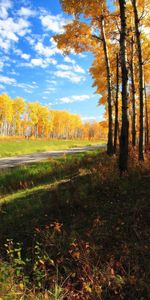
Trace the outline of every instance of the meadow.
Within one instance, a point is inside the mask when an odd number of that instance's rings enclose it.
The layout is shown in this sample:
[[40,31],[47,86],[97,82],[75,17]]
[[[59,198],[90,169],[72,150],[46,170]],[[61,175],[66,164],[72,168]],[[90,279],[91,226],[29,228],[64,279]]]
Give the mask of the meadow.
[[[8,169],[1,173],[0,182],[4,184],[1,190],[0,211],[0,245],[1,251],[0,268],[0,298],[5,299],[47,299],[54,300],[87,299],[91,300],[102,299],[106,300],[119,299],[149,299],[148,237],[149,239],[148,218],[150,191],[149,187],[150,177],[150,165],[148,156],[146,163],[140,164],[131,155],[130,159],[129,172],[120,178],[117,166],[117,158],[107,156],[104,150],[62,157],[31,165],[14,168],[10,174]],[[25,183],[19,185],[20,181]]]
[[86,146],[95,145],[100,143],[104,143],[104,141],[99,142],[99,141],[79,140],[57,140],[35,139],[31,139],[27,140],[27,139],[16,138],[12,138],[12,140],[9,136],[9,138],[0,138],[0,157],[6,157],[20,155],[28,154],[32,153],[48,151],[55,150],[59,150],[70,149],[70,148]]

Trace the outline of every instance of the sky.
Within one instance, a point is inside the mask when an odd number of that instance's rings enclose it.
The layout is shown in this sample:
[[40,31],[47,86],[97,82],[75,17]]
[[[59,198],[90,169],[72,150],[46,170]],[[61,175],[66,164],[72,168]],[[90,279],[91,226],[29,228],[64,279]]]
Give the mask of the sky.
[[80,114],[83,121],[96,120],[98,121],[103,119],[104,107],[97,105],[100,95],[95,94],[95,88],[92,88],[92,79],[89,71],[92,61],[92,54],[88,53],[76,54],[72,54],[68,56],[64,56],[62,51],[58,50],[52,36],[63,32],[63,26],[71,18],[64,14],[58,0],[0,0],[0,93],[6,93],[13,99],[18,96],[23,98],[28,102],[39,102],[43,105],[49,106],[51,109],[66,110],[76,114]]

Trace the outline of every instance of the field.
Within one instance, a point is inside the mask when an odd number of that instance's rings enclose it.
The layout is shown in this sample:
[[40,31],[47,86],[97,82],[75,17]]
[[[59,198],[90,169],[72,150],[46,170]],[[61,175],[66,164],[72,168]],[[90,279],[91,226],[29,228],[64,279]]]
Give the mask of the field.
[[95,300],[99,299],[110,300],[131,299],[129,300],[149,299],[148,239],[149,239],[148,219],[150,192],[149,186],[150,178],[149,157],[146,164],[138,164],[134,159],[130,160],[129,174],[120,178],[117,168],[117,161],[116,157],[109,158],[104,151],[94,151],[89,153],[63,157],[28,166],[14,168],[10,174],[7,170],[0,175],[0,181],[3,186],[1,190],[0,222],[1,248],[0,295],[1,299],[44,299],[57,300],[84,299]]
[[47,151],[56,150],[62,150],[71,148],[84,146],[95,145],[101,143],[105,143],[104,141],[100,142],[98,141],[78,140],[44,140],[40,139],[36,140],[14,139],[2,139],[1,137],[0,142],[0,157],[7,157],[11,156],[27,154],[32,153]]

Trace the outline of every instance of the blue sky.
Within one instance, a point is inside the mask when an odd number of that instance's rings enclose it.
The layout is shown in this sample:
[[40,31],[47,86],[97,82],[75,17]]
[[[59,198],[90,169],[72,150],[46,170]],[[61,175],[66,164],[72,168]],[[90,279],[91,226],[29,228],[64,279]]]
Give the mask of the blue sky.
[[27,101],[37,101],[54,109],[67,110],[71,112],[80,114],[83,120],[99,120],[103,118],[104,107],[96,105],[100,96],[95,94],[92,85],[92,80],[88,70],[91,65],[92,59],[92,55],[88,53],[84,53],[80,55],[72,55],[64,57],[61,51],[58,50],[51,36],[62,32],[63,26],[68,18],[62,11],[58,0],[0,0],[0,93],[7,92],[13,99],[17,96],[23,97]]

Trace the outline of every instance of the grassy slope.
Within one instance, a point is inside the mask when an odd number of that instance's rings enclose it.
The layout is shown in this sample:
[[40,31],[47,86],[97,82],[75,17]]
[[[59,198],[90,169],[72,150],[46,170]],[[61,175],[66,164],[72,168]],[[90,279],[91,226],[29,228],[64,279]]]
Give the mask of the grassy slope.
[[13,140],[7,140],[3,139],[5,140],[0,140],[0,157],[7,157],[11,156],[20,155],[37,152],[47,151],[54,150],[62,150],[75,147],[91,145],[99,143],[100,142],[95,142],[80,140],[23,140],[19,139]]
[[[67,261],[60,264],[60,269],[65,267],[65,274],[64,280],[68,275],[71,269],[78,273],[80,268],[80,276],[84,276],[82,268],[82,261],[75,262],[71,262],[71,257],[66,253],[67,243],[84,240],[89,243],[94,249],[94,255],[92,258],[92,265],[97,264],[100,258],[100,266],[101,273],[109,264],[115,272],[118,283],[115,293],[119,291],[121,298],[113,294],[113,290],[109,292],[109,285],[101,283],[103,287],[103,295],[102,299],[148,299],[148,248],[147,241],[149,237],[148,226],[148,219],[150,192],[149,186],[150,180],[150,169],[135,165],[134,169],[130,171],[129,176],[119,178],[116,168],[116,162],[114,158],[110,159],[104,154],[99,154],[94,156],[94,162],[92,156],[84,158],[84,163],[85,167],[80,168],[79,175],[69,180],[51,185],[42,186],[6,197],[1,200],[1,210],[0,214],[1,222],[0,226],[1,238],[1,245],[5,242],[6,238],[12,238],[23,243],[24,251],[29,255],[31,247],[35,238],[35,228],[45,229],[45,225],[53,223],[54,221],[63,223],[63,239],[65,236],[65,248],[58,248],[59,256],[66,255],[72,264],[68,266]],[[52,258],[56,261],[58,253],[55,248],[55,253]],[[88,299],[100,299],[91,294]],[[75,281],[80,281],[78,276]],[[45,240],[42,246],[45,247]]]

